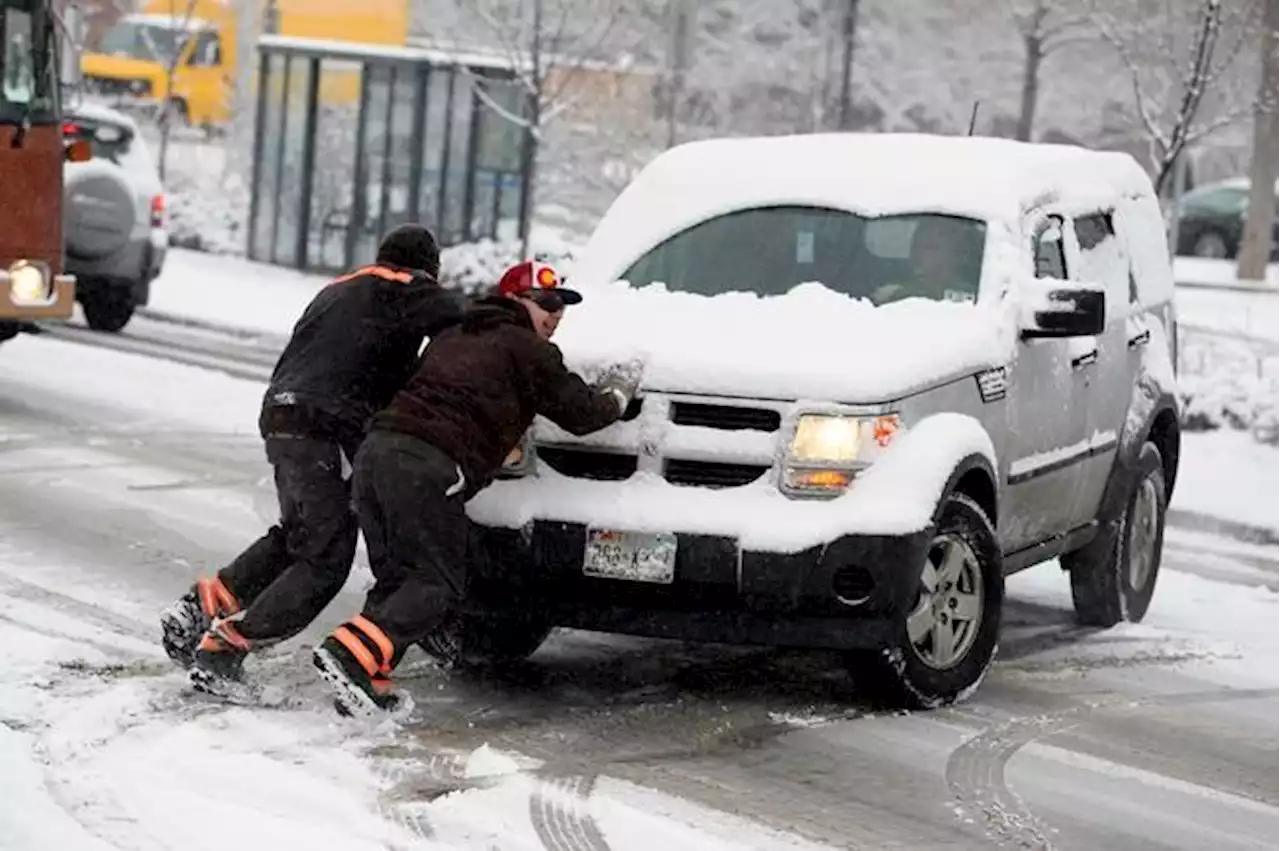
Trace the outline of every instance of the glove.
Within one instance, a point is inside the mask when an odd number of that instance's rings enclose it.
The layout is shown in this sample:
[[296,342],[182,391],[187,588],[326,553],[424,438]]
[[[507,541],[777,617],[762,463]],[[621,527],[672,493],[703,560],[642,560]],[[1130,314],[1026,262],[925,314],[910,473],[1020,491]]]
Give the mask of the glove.
[[597,388],[600,392],[612,395],[618,402],[620,415],[625,411],[636,394],[644,375],[644,362],[637,358],[613,364],[603,371],[597,383]]

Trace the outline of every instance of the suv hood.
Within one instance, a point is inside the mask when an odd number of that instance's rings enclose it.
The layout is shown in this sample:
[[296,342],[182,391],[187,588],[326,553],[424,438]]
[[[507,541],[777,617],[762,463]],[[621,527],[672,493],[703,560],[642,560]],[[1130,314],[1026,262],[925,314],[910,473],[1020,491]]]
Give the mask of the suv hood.
[[894,400],[955,377],[1006,364],[1013,353],[1013,324],[996,308],[913,299],[880,306],[839,294],[818,283],[802,284],[783,296],[761,297],[752,293],[731,293],[711,297],[669,292],[659,286],[636,289],[618,283],[583,289],[584,302],[568,310],[555,339],[570,365],[591,379],[607,364],[635,357],[645,361],[645,390],[759,399],[870,403]]

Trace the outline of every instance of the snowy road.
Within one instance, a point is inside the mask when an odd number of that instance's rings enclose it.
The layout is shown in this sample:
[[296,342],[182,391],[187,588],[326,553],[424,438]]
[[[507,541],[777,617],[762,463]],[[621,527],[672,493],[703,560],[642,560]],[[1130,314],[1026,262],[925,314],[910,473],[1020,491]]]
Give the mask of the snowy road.
[[1157,598],[1145,624],[1092,633],[1072,626],[1067,583],[1052,565],[1014,576],[1000,663],[975,697],[961,708],[890,716],[867,711],[834,660],[826,655],[691,645],[579,633],[560,634],[511,680],[442,679],[413,650],[406,682],[418,700],[418,718],[405,728],[369,728],[334,716],[305,663],[305,648],[357,606],[369,573],[359,566],[341,597],[307,634],[259,662],[258,669],[292,701],[281,709],[224,708],[193,698],[158,649],[156,615],[205,566],[217,566],[260,532],[274,508],[254,424],[261,385],[211,372],[57,340],[21,337],[0,353],[0,849],[222,849],[226,847],[336,849],[487,848],[569,850],[864,847],[869,848],[1249,849],[1277,847],[1277,549],[1171,529]]

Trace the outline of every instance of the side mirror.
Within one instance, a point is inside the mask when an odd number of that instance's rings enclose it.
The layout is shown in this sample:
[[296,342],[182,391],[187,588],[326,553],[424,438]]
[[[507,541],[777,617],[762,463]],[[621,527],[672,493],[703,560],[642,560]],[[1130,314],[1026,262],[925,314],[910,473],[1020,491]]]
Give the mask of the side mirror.
[[1025,307],[1020,335],[1023,339],[1095,336],[1103,332],[1106,324],[1105,293],[1101,288],[1076,285],[1071,287],[1054,286],[1047,288],[1036,288],[1036,294]]
[[66,146],[65,151],[66,160],[70,162],[87,162],[92,159],[92,147],[90,142],[86,139],[77,139]]

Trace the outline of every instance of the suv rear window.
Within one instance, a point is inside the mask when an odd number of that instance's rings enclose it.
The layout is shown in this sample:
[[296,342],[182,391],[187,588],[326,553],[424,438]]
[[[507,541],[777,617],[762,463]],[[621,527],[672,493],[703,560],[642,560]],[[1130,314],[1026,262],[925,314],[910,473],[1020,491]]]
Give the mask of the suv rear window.
[[737,211],[704,222],[675,235],[645,254],[620,277],[637,287],[662,282],[669,290],[711,295],[737,291],[780,296],[801,283],[818,282],[835,291],[880,303],[914,296],[936,300],[976,301],[985,245],[985,223],[975,219],[935,214],[916,214],[869,218],[844,211],[804,206],[775,206]]

